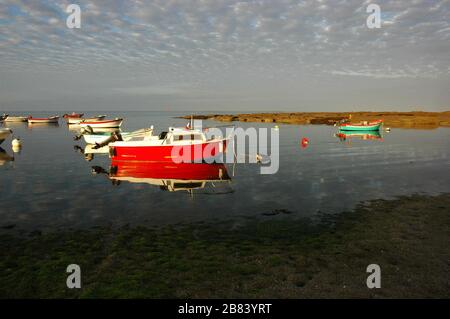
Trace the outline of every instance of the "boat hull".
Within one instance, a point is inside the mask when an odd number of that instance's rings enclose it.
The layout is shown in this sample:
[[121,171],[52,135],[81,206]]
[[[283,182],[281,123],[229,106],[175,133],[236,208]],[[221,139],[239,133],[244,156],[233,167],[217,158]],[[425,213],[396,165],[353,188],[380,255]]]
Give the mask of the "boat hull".
[[118,120],[113,120],[87,121],[83,121],[79,123],[79,124],[81,128],[85,128],[88,126],[90,126],[92,128],[117,128],[121,126],[123,121],[123,119],[116,119]]
[[86,118],[76,118],[70,117],[66,118],[68,124],[79,124],[83,122],[92,122],[99,121],[103,120],[106,116],[96,116],[98,117]]
[[382,124],[382,122],[381,122],[379,123],[378,123],[370,125],[354,125],[350,124],[338,126],[341,131],[378,131],[380,128]]
[[78,113],[80,114],[74,113],[76,114],[66,114],[62,117],[66,119],[76,118],[80,118],[85,114],[81,113]]
[[59,119],[59,117],[51,117],[49,118],[29,118],[28,121],[29,124],[43,124],[54,123],[58,123]]
[[4,119],[4,122],[26,122],[28,119],[28,117],[16,116],[9,116]]
[[113,161],[139,161],[156,162],[179,163],[197,163],[214,159],[220,156],[226,151],[227,141],[226,139],[221,139],[219,140],[214,140],[201,143],[186,145],[153,145],[149,146],[134,144],[131,142],[117,142],[110,144],[110,155]]
[[85,134],[84,133],[83,138],[87,144],[100,144],[108,140],[111,136],[111,134],[109,133],[106,133],[102,134]]

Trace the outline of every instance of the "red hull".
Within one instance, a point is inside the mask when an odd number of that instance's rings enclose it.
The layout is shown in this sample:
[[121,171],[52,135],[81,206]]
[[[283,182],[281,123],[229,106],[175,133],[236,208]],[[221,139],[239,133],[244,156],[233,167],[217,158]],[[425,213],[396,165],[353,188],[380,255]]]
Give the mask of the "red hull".
[[74,113],[76,114],[65,114],[63,117],[67,119],[68,118],[80,118],[85,114],[81,113],[80,114]]
[[201,164],[187,163],[179,164],[163,163],[129,162],[123,161],[117,162],[113,161],[111,164],[112,167],[110,177],[123,178],[156,179],[166,180],[170,179],[181,180],[194,180],[198,181],[219,180],[226,180],[230,179],[224,164]]
[[226,140],[222,140],[218,141],[212,141],[199,144],[180,146],[167,145],[155,146],[110,146],[111,156],[113,161],[138,161],[179,163],[196,162],[201,162],[222,155],[226,150]]

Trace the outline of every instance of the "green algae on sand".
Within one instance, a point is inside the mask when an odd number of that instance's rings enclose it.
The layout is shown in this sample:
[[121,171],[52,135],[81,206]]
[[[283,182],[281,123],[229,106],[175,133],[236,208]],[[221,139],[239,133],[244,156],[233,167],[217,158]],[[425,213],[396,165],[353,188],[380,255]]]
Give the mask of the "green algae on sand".
[[[450,236],[450,193],[437,196],[421,196],[417,195],[390,200],[376,200],[359,205],[352,211],[325,218],[318,225],[307,220],[279,219],[270,216],[257,220],[248,219],[237,226],[234,222],[211,224],[206,223],[152,228],[138,227],[98,228],[37,234],[27,237],[19,237],[4,231],[0,239],[0,297],[5,298],[241,298],[392,298],[435,298],[450,297],[450,251],[448,247]],[[82,289],[68,289],[66,285],[66,266],[73,263],[80,264],[82,271]],[[368,289],[366,285],[366,266],[373,263],[379,264],[382,272],[381,289]]]

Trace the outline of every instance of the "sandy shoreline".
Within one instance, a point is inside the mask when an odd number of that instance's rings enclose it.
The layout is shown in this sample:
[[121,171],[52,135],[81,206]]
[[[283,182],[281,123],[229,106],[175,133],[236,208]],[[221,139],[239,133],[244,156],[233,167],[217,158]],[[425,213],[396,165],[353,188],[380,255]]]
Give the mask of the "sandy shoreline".
[[[384,125],[388,127],[401,128],[415,128],[432,129],[440,127],[450,127],[450,111],[444,112],[296,112],[286,113],[282,112],[272,113],[255,113],[227,114],[193,115],[194,119],[207,119],[224,122],[231,122],[235,121],[242,122],[257,122],[272,123],[295,124],[318,124],[333,125],[337,122],[343,119],[348,119],[351,114],[351,121],[356,121],[382,119],[384,120]],[[187,119],[191,119],[190,115],[181,117]]]

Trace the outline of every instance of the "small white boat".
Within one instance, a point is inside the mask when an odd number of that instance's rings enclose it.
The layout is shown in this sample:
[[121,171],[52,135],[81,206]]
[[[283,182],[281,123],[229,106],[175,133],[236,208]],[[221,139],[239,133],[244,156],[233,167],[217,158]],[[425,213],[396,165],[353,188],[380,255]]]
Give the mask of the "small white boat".
[[121,126],[124,119],[118,118],[111,120],[104,120],[86,121],[86,120],[79,123],[80,127],[83,128],[90,127],[94,129],[97,128],[117,128]]
[[[101,144],[107,142],[107,140],[111,138],[111,133],[105,132],[100,132],[98,133],[87,134],[83,134],[84,141],[88,144]],[[147,129],[143,129],[131,132],[119,132],[121,137],[122,137],[122,140],[127,141],[135,137],[143,137],[147,136],[148,137],[153,135],[153,128],[145,128]]]
[[86,121],[86,122],[90,122],[102,120],[107,116],[105,115],[97,115],[99,116],[89,117],[91,118],[73,117],[67,117],[66,120],[68,124],[79,124]]
[[52,117],[42,118],[34,118],[32,117],[28,118],[28,123],[31,124],[37,124],[46,123],[44,124],[53,123],[58,123],[59,119],[59,116],[50,116]]
[[7,116],[4,120],[4,122],[26,122],[28,119],[28,117],[24,116]]

